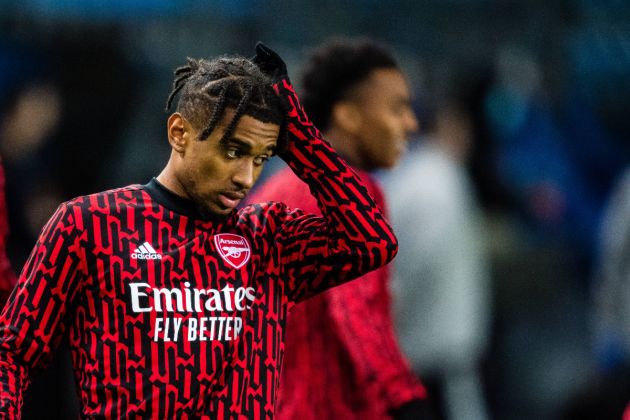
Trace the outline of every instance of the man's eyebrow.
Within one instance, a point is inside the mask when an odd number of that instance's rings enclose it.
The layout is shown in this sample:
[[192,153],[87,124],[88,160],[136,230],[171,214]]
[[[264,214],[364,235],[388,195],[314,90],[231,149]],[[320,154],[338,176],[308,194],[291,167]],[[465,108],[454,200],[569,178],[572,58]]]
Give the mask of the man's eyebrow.
[[408,104],[412,104],[413,102],[413,98],[410,96],[405,96],[401,95],[396,98],[396,102],[399,103],[407,105]]
[[[224,146],[237,146],[242,150],[247,153],[251,152],[252,148],[251,144],[235,137],[230,137],[223,142]],[[270,146],[265,149],[272,155],[275,153],[275,146]]]
[[249,143],[235,137],[231,137],[229,138],[224,140],[223,142],[225,146],[235,145],[236,146],[247,151],[251,151],[252,147]]

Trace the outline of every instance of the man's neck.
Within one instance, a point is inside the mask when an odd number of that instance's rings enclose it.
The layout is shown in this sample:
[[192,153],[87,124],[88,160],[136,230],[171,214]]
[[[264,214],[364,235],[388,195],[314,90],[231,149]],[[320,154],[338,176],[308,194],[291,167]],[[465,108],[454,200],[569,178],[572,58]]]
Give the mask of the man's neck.
[[173,167],[172,156],[171,158],[161,172],[156,178],[158,182],[173,193],[184,198],[189,198],[187,194],[182,187],[175,175],[175,171]]

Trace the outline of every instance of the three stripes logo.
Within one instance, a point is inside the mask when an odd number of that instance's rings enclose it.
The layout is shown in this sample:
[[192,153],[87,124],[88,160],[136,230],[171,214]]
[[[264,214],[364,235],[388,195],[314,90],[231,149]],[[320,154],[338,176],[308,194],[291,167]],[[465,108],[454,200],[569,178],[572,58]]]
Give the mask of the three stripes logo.
[[144,242],[144,243],[134,250],[131,255],[131,259],[147,260],[151,260],[162,259],[162,255],[157,252],[148,242]]

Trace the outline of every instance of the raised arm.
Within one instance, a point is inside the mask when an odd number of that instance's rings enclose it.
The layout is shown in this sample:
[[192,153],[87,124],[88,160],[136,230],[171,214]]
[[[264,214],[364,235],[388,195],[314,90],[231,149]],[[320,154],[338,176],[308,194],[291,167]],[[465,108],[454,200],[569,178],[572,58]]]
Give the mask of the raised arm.
[[280,152],[280,156],[298,176],[307,183],[324,217],[303,214],[289,219],[282,228],[277,242],[281,252],[282,266],[290,282],[289,288],[297,301],[362,275],[384,265],[394,258],[397,251],[397,240],[391,228],[361,180],[337,154],[306,115],[289,80],[284,63],[277,54],[259,43],[256,48],[257,54],[253,61],[275,81],[274,86],[284,105],[287,117],[285,128],[288,139],[286,149]]
[[29,383],[31,371],[48,362],[52,351],[60,341],[64,330],[63,320],[68,304],[77,293],[78,272],[83,268],[78,230],[77,226],[80,221],[73,209],[64,204],[57,211],[44,228],[19,278],[15,293],[0,315],[0,418],[19,418],[23,399],[23,394]]

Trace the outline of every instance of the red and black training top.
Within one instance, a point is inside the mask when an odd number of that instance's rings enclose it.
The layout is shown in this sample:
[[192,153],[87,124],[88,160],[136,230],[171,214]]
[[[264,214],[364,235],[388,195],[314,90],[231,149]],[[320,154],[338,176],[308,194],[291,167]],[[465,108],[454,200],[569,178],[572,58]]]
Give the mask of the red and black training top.
[[143,186],[137,185],[78,198],[61,205],[43,231],[0,318],[0,418],[18,416],[31,372],[45,363],[65,332],[69,340],[84,418],[158,418],[257,419],[273,417],[288,309],[295,303],[385,264],[393,258],[398,245],[392,231],[358,177],[347,167],[306,118],[290,85],[286,82],[277,87],[293,105],[288,126],[292,141],[282,157],[316,195],[323,217],[292,210],[279,202],[248,206],[220,220],[203,219],[192,204],[172,194],[154,180]]

